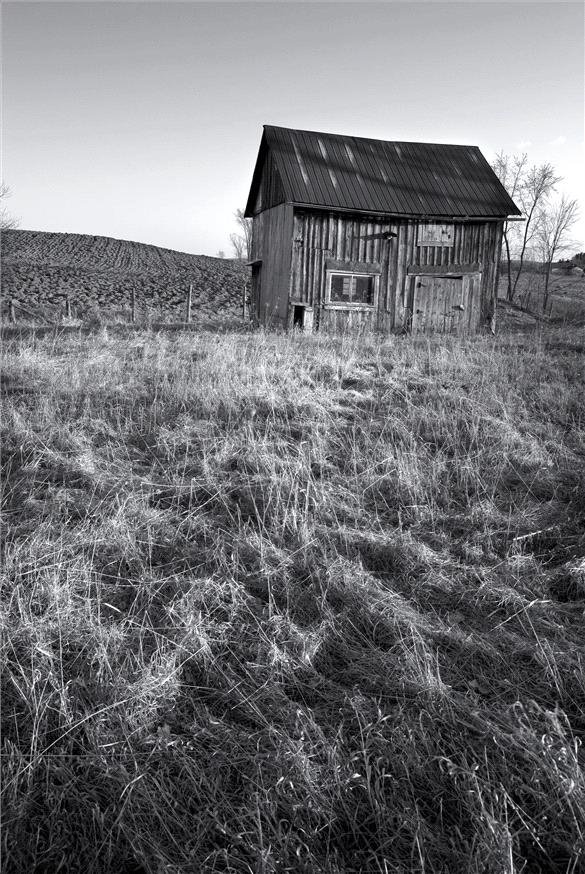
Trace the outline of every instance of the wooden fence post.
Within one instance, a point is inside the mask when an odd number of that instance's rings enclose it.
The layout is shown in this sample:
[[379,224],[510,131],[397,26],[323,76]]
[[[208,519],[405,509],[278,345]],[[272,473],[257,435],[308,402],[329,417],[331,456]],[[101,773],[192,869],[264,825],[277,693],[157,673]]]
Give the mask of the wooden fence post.
[[244,320],[246,320],[247,314],[247,286],[244,281],[242,288],[242,316]]
[[16,317],[14,300],[11,297],[9,307],[9,316],[10,322],[14,324],[16,321]]
[[136,299],[135,290],[133,287],[131,290],[131,323],[134,324],[136,317]]
[[72,313],[71,309],[71,305],[70,296],[68,295],[66,296],[65,309],[65,313],[67,318],[71,318]]
[[192,296],[192,284],[190,282],[187,296],[186,307],[186,323],[189,324],[191,323],[191,318]]

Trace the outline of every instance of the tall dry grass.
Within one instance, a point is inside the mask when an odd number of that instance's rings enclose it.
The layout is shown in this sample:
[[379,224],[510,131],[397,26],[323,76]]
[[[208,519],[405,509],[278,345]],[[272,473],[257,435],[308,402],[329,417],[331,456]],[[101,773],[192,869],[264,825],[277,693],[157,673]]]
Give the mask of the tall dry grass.
[[561,334],[514,339],[403,339],[135,334],[120,338],[103,331],[91,337],[8,341],[3,369],[2,786],[2,859],[6,874],[30,872],[318,872],[572,874],[584,870],[584,713],[585,475],[582,341]]

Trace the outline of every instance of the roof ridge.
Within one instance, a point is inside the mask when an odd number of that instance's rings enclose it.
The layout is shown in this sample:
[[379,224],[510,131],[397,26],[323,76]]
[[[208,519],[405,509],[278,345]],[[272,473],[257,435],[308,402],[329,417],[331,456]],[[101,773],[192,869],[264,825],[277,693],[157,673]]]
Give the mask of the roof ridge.
[[438,146],[443,146],[451,148],[472,149],[480,151],[479,146],[472,144],[441,143],[416,140],[389,140],[350,134],[341,134],[330,132],[287,127],[276,125],[263,124],[263,130],[269,129],[282,131],[328,137],[333,137],[344,140],[351,139],[377,143],[385,143],[395,145],[418,145],[435,147]]

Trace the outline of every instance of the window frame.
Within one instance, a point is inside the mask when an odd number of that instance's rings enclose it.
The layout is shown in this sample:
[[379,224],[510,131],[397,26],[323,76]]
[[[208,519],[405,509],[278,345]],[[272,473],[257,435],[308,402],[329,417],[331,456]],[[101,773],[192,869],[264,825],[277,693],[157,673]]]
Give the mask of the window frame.
[[[357,270],[326,269],[325,307],[329,309],[347,309],[356,310],[360,309],[369,311],[377,309],[380,277],[381,272],[365,272]],[[373,301],[371,304],[360,301],[340,301],[331,299],[331,286],[333,276],[366,277],[373,279]]]

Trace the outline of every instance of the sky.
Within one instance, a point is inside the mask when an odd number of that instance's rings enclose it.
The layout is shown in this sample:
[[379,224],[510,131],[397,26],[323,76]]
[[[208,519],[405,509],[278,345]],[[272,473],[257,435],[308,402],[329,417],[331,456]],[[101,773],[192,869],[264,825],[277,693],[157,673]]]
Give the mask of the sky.
[[[491,161],[496,152],[527,153],[531,163],[551,162],[565,179],[559,188],[585,205],[584,105],[584,5],[580,2],[473,2],[277,2],[65,2],[3,2],[2,7],[2,177],[13,193],[6,206],[23,228],[103,235],[155,244],[197,254],[231,253],[229,235],[237,230],[233,214],[246,200],[264,124],[392,140],[474,144]],[[575,251],[585,249],[585,219],[574,229]]]

